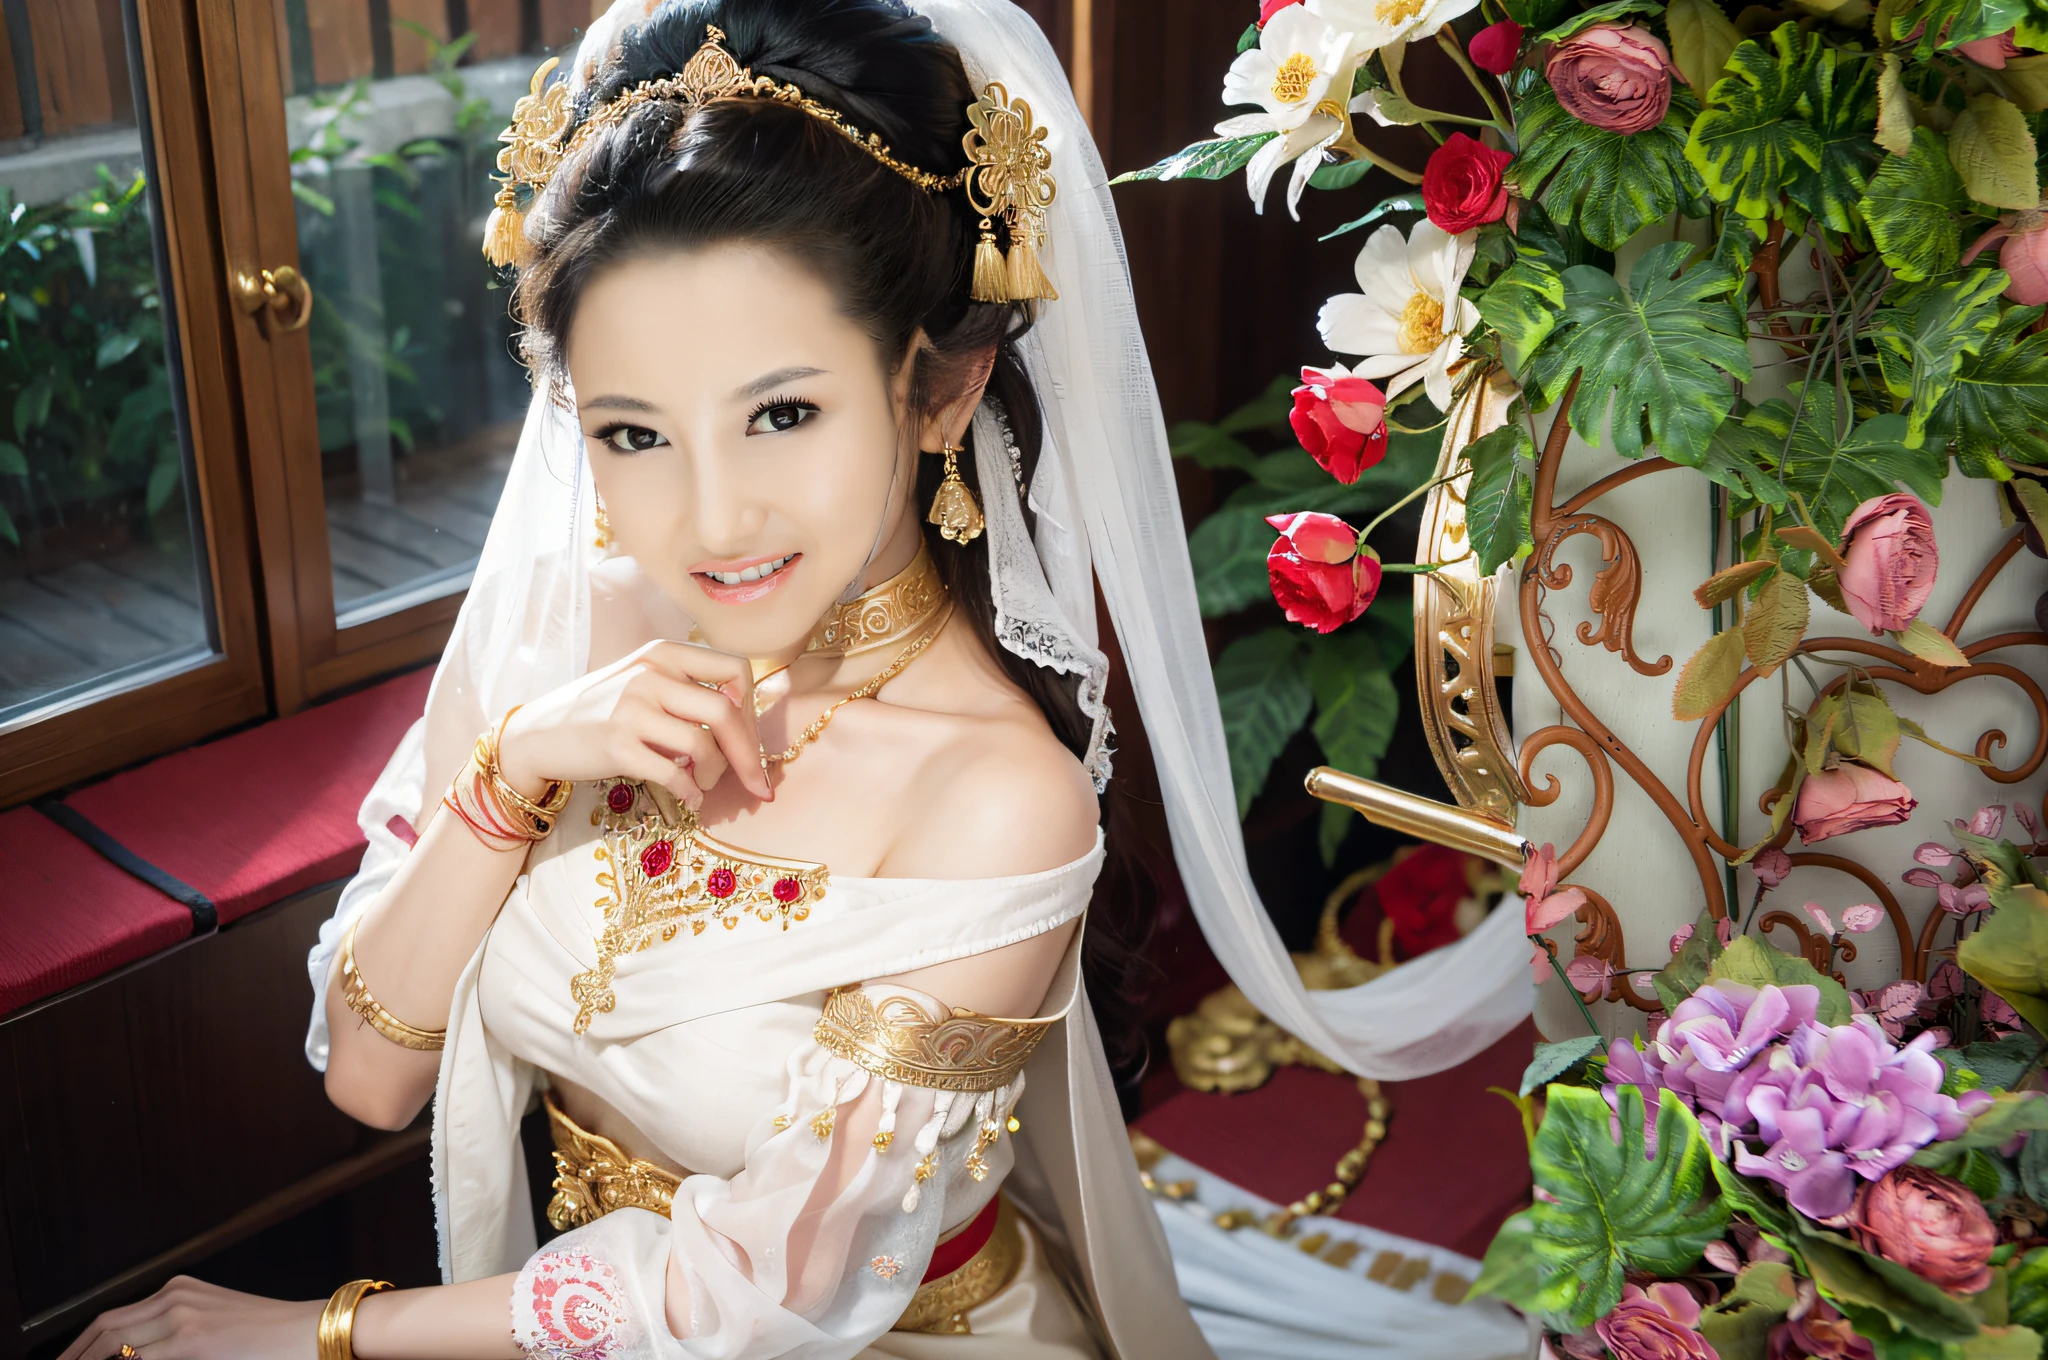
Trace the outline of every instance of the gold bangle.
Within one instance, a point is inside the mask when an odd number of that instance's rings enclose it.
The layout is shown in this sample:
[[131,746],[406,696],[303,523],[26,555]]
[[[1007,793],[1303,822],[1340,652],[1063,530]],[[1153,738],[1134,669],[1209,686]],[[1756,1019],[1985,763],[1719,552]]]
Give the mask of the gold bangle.
[[331,1296],[320,1318],[317,1336],[317,1360],[354,1360],[352,1333],[356,1310],[365,1296],[394,1288],[389,1282],[366,1279],[359,1279],[343,1285]]
[[525,821],[523,832],[530,832],[533,839],[543,838],[550,833],[558,816],[569,801],[573,786],[564,781],[550,781],[539,803],[530,800],[504,779],[499,760],[499,746],[503,731],[520,705],[515,705],[504,714],[495,728],[480,736],[476,750],[477,763],[484,775],[489,788],[504,813]]
[[379,1004],[369,991],[360,974],[353,951],[357,923],[352,923],[344,937],[340,963],[345,1005],[385,1038],[406,1048],[418,1051],[440,1051],[445,1045],[446,1029],[430,1031],[417,1028],[400,1020]]

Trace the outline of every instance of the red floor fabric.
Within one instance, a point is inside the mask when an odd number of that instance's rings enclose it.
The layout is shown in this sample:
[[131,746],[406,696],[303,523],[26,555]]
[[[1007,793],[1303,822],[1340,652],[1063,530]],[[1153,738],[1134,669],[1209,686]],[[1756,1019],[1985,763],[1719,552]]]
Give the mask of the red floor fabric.
[[89,980],[189,937],[194,925],[189,909],[124,872],[32,808],[0,812],[0,863],[6,871],[0,893],[0,1015]]
[[[1457,1068],[1429,1077],[1384,1085],[1392,1109],[1387,1133],[1339,1217],[1480,1258],[1502,1220],[1528,1201],[1530,1182],[1527,1147],[1516,1108],[1486,1087],[1517,1088],[1535,1042],[1534,1026],[1526,1021],[1495,1045]],[[1262,1197],[1284,1204],[1328,1182],[1337,1159],[1361,1138],[1366,1104],[1352,1079],[1313,1069],[1287,1066],[1257,1091],[1227,1095],[1182,1090],[1136,1121],[1139,1128],[1172,1151]]]
[[72,795],[65,801],[130,850],[214,899],[223,926],[302,889],[345,876],[357,868],[365,843],[355,821],[359,805],[405,731],[422,711],[432,671],[425,667],[343,699],[151,762]]

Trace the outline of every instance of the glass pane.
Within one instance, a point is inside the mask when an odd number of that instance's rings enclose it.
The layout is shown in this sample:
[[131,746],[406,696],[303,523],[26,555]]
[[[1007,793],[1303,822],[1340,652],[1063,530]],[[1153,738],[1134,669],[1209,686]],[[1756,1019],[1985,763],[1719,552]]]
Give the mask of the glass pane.
[[467,586],[511,458],[530,392],[525,372],[515,361],[505,294],[480,253],[481,228],[490,206],[497,133],[526,86],[543,44],[569,40],[570,26],[516,0],[392,0],[387,8],[348,0],[278,0],[288,89],[287,114],[301,264],[316,293],[311,340],[337,622],[342,628]]
[[215,651],[210,586],[183,408],[184,394],[146,136],[136,116],[148,103],[131,79],[132,14],[122,0],[34,0],[7,6],[0,38],[0,249],[0,731],[115,688],[138,684],[204,660]]

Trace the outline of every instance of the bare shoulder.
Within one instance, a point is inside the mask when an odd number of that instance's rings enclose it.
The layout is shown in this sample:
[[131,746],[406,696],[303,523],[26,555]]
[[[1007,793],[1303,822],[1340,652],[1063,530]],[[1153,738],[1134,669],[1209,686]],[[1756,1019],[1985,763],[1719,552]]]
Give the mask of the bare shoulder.
[[956,716],[948,723],[949,733],[925,758],[911,798],[915,808],[891,850],[887,873],[911,877],[978,879],[1034,873],[1056,868],[1084,857],[1095,845],[1099,815],[1096,791],[1078,759],[1061,743],[1029,700],[1020,695],[992,711]]

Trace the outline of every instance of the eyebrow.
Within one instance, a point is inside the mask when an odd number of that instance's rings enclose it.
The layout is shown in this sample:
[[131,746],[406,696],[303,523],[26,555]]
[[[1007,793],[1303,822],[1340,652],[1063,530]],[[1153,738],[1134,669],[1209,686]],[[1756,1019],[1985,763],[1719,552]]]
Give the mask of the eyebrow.
[[607,395],[579,401],[578,405],[586,408],[605,407],[632,412],[645,413],[655,412],[659,409],[655,404],[638,398],[621,395]]
[[769,372],[744,385],[735,392],[735,398],[740,400],[763,395],[782,385],[808,378],[824,375],[827,371],[819,368],[807,366],[791,366]]

